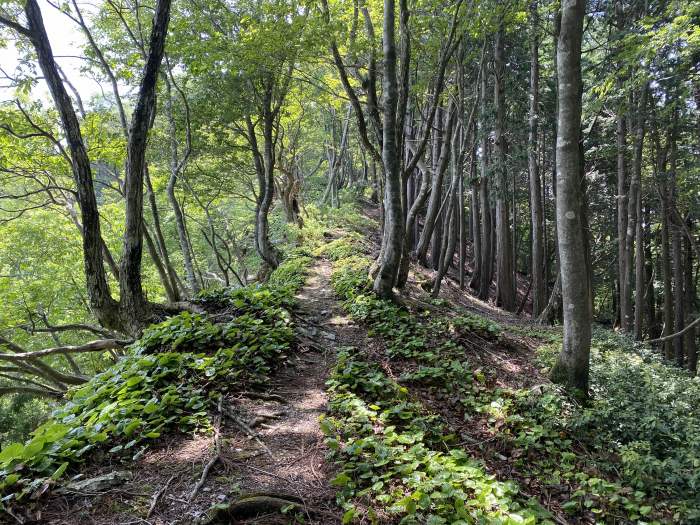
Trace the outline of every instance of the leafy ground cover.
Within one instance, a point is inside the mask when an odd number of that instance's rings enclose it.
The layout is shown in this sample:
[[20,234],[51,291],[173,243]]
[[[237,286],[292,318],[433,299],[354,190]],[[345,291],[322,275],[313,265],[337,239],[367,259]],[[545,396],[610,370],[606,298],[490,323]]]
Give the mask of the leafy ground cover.
[[112,366],[69,394],[67,402],[53,413],[49,421],[37,428],[27,442],[9,444],[0,453],[0,473],[4,508],[29,498],[35,499],[85,462],[108,454],[111,460],[137,458],[166,431],[188,432],[205,429],[210,425],[210,413],[222,395],[265,383],[274,368],[284,361],[294,339],[291,317],[288,310],[294,302],[294,293],[302,284],[310,258],[297,254],[285,260],[266,285],[206,291],[198,301],[213,312],[208,315],[185,312],[148,328],[140,339]]
[[[541,370],[505,384],[499,369],[476,366],[475,354],[493,353],[501,362],[508,359],[507,327],[473,314],[458,311],[453,317],[395,305],[369,295],[366,273],[370,261],[356,254],[336,260],[332,283],[352,318],[364,324],[385,349],[383,355],[362,355],[369,363],[347,365],[360,359],[355,353],[344,354],[330,383],[333,393],[333,418],[325,426],[335,459],[345,471],[338,481],[349,518],[364,504],[368,516],[384,513],[401,516],[405,523],[463,519],[459,502],[452,509],[433,502],[431,494],[441,503],[445,496],[429,483],[433,466],[424,459],[424,446],[477,462],[485,476],[478,481],[450,478],[461,490],[488,487],[492,481],[516,489],[501,492],[505,498],[481,507],[469,498],[471,511],[494,512],[470,519],[546,521],[550,519],[616,523],[694,523],[700,518],[696,493],[698,470],[698,381],[666,365],[650,352],[636,350],[631,343],[607,330],[596,330],[593,354],[594,399],[584,407],[567,398],[546,379],[546,370],[558,350],[559,338],[550,331],[519,329],[514,331],[546,341],[530,360]],[[376,462],[388,446],[395,447],[404,432],[415,437],[399,451],[391,449],[386,470],[368,470],[368,451]],[[440,417],[440,445],[410,421],[421,421],[420,413]],[[349,365],[371,368],[372,388],[357,381],[360,371],[346,372]],[[393,411],[406,411],[403,428],[388,418]],[[443,437],[451,433],[460,436],[461,449]],[[525,493],[537,498],[550,514],[523,497]],[[377,362],[391,369],[391,378],[385,377]],[[406,462],[413,466],[408,475],[399,467]],[[380,392],[392,392],[388,397],[377,397]],[[449,473],[450,464],[437,470]],[[423,486],[411,485],[418,478]],[[361,436],[357,445],[351,436]],[[391,435],[386,444],[386,427]]]

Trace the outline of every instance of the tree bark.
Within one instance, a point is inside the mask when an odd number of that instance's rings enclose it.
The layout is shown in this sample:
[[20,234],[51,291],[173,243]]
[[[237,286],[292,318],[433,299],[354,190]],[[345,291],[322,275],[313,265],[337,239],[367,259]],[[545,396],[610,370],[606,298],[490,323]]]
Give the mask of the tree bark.
[[178,179],[183,170],[189,154],[189,137],[182,162],[179,157],[177,134],[173,109],[172,89],[170,81],[166,76],[165,81],[166,93],[165,108],[168,125],[170,156],[170,174],[166,188],[166,195],[174,213],[176,228],[188,285],[192,294],[197,294],[201,288],[196,276],[191,251],[191,247],[182,209],[176,197],[175,190]]
[[447,170],[449,162],[451,143],[450,138],[452,135],[456,118],[456,110],[453,104],[450,104],[447,109],[446,121],[440,153],[436,163],[434,161],[434,171],[431,183],[431,187],[425,219],[416,250],[416,257],[423,266],[427,266],[427,253],[435,229],[442,198],[442,190],[444,175]]
[[70,98],[62,82],[55,62],[38,3],[34,0],[27,0],[25,4],[25,12],[28,24],[28,35],[37,54],[39,64],[56,106],[71,154],[73,176],[75,180],[83,230],[83,258],[89,304],[94,315],[103,326],[115,329],[121,329],[117,302],[111,296],[103,264],[100,220],[93,182],[90,162],[81,133],[80,126]]
[[478,289],[478,296],[482,301],[488,298],[493,276],[493,225],[490,200],[489,167],[489,146],[487,118],[487,107],[486,94],[488,86],[487,74],[481,74],[481,106],[479,124],[479,132],[481,136],[481,169],[479,185],[479,206],[481,210],[481,250],[482,254],[481,269],[481,278]]
[[530,4],[531,22],[530,52],[531,56],[530,81],[530,101],[528,147],[528,160],[532,239],[531,274],[533,301],[532,317],[537,317],[546,306],[546,291],[544,270],[545,266],[545,257],[543,239],[543,213],[541,195],[541,184],[539,172],[538,159],[539,81],[538,31],[539,27],[538,4],[536,0]]
[[496,304],[506,310],[513,311],[516,307],[514,282],[513,278],[512,245],[508,196],[508,178],[506,172],[506,140],[504,131],[505,117],[504,74],[505,62],[504,57],[503,30],[502,23],[495,35],[494,52],[494,101],[496,117],[494,130],[496,186]]
[[132,114],[127,149],[125,184],[126,217],[120,273],[120,307],[123,324],[129,333],[139,333],[150,316],[150,309],[143,292],[141,280],[141,265],[143,246],[143,191],[146,147],[151,115],[155,104],[155,91],[169,23],[170,0],[158,0],[155,9],[148,53],[135,108]]
[[395,36],[395,0],[384,0],[383,47],[384,58],[383,95],[383,126],[382,157],[385,179],[385,221],[383,233],[383,251],[378,274],[375,279],[373,289],[378,296],[384,298],[393,298],[393,287],[398,275],[404,232],[403,215],[401,201],[401,170],[397,139],[397,116],[398,90],[396,73],[397,59]]
[[583,161],[579,145],[580,139],[582,87],[581,70],[581,46],[585,8],[585,0],[563,0],[562,5],[561,31],[558,41],[558,59],[557,70],[559,101],[557,151],[557,217],[564,319],[564,334],[562,350],[552,371],[553,380],[562,383],[579,395],[588,395],[591,324],[588,266],[581,263],[581,257],[586,251],[581,183],[581,166]]
[[645,120],[647,95],[648,90],[645,83],[641,90],[637,113],[638,120],[635,135],[633,166],[633,179],[630,190],[636,185],[636,196],[634,203],[636,207],[635,216],[634,248],[635,258],[635,299],[634,322],[634,339],[640,342],[643,338],[643,327],[645,303],[644,299],[646,283],[644,255],[644,242],[642,218],[642,184],[641,175],[643,159],[643,149],[646,127],[646,118]]

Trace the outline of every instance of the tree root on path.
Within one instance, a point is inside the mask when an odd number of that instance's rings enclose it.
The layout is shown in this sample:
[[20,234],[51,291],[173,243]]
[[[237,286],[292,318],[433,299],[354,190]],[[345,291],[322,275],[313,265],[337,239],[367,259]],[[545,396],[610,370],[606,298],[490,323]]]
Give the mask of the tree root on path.
[[279,395],[270,393],[260,392],[242,392],[239,394],[243,397],[250,399],[256,399],[266,401],[272,401],[277,402],[281,404],[288,404],[288,400]]
[[223,411],[224,415],[230,419],[244,431],[247,435],[255,440],[267,453],[272,459],[275,459],[273,453],[265,443],[260,439],[259,435],[255,432],[241,419],[229,408],[224,408]]
[[205,514],[204,518],[200,521],[200,525],[206,525],[227,524],[241,520],[255,517],[262,514],[281,513],[291,510],[300,510],[304,507],[301,499],[293,495],[276,493],[257,493],[244,495],[227,505],[218,505]]

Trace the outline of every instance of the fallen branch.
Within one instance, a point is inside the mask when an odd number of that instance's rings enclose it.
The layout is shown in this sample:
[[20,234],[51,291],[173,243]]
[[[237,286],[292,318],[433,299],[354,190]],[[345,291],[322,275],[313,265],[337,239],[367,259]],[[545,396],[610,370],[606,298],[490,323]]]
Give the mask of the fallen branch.
[[676,333],[654,339],[643,340],[638,342],[640,344],[652,344],[664,342],[681,336],[683,335],[700,322],[700,316],[693,321],[687,325],[683,329]]
[[26,351],[15,344],[11,344],[5,339],[0,336],[0,344],[7,346],[17,353],[6,354],[6,353],[0,354],[0,360],[17,361],[30,360],[54,354],[82,353],[109,350],[112,349],[120,349],[132,343],[132,340],[105,339],[93,341],[83,345],[71,346],[73,345],[45,349],[37,351]]
[[214,442],[215,454],[207,463],[204,468],[200,478],[188,498],[188,502],[193,501],[204,484],[212,467],[221,460],[221,449],[220,432],[223,397],[222,395],[219,399],[217,411],[218,412],[214,426]]
[[163,495],[176,475],[172,475],[161,489],[153,495],[153,497],[147,514],[147,518],[150,518],[154,512],[157,506]]
[[267,453],[272,459],[275,459],[273,454],[271,450],[265,444],[253,430],[230,409],[224,409],[223,413],[241,428],[246,434],[257,442]]

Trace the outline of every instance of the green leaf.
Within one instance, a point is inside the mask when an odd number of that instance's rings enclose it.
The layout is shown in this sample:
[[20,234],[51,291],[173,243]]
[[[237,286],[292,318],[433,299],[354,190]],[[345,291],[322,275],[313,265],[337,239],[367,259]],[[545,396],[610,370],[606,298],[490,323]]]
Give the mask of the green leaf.
[[51,480],[56,480],[60,478],[66,470],[69,464],[68,462],[63,462],[56,470],[51,476]]

